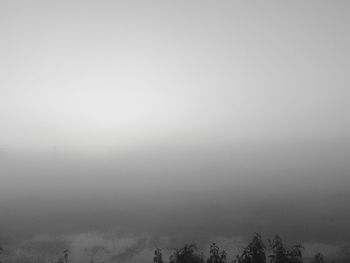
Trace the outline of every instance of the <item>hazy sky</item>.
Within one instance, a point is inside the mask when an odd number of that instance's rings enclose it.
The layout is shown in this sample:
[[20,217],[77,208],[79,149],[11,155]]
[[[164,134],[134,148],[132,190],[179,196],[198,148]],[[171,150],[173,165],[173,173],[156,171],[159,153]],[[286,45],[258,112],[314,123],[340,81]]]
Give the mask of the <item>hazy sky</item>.
[[[136,248],[137,262],[150,258],[154,245],[172,246],[170,240],[197,239],[203,243],[218,237],[232,243],[256,231],[269,234],[278,232],[290,239],[308,242],[332,251],[350,243],[349,229],[350,145],[350,32],[350,2],[346,1],[109,1],[0,1],[0,244],[8,242],[11,236],[20,236],[24,240],[42,252],[52,243],[54,247],[80,245],[79,249],[98,245],[110,249],[116,249],[104,232],[114,228],[131,229],[137,233],[132,238],[117,234],[111,239]],[[140,233],[162,236],[148,244]],[[63,239],[53,241],[48,235],[65,235]]]
[[350,5],[345,1],[267,1],[261,2],[237,1],[1,1],[0,16],[0,67],[1,71],[0,88],[0,147],[48,147],[121,146],[171,138],[182,141],[198,139],[209,140],[219,137],[222,141],[277,140],[324,140],[333,139],[348,140],[350,130],[349,105],[350,35],[348,31]]

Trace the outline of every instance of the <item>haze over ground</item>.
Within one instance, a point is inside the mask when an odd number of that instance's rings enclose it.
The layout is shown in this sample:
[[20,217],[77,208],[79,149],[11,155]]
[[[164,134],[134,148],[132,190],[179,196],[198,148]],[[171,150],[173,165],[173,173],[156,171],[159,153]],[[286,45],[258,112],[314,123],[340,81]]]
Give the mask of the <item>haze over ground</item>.
[[[92,251],[97,246],[104,247],[103,257],[135,262],[150,259],[153,247],[161,245],[170,248],[187,241],[196,241],[204,245],[212,240],[220,240],[228,247],[238,247],[256,230],[270,236],[277,233],[291,242],[309,243],[310,252],[322,248],[330,253],[339,253],[340,248],[349,246],[350,156],[349,77],[350,64],[349,4],[344,1],[242,2],[218,1],[0,1],[0,187],[0,244],[11,249],[19,246],[24,256],[40,254],[55,255],[65,246],[72,247],[77,261],[96,256]],[[130,255],[122,254],[130,247],[134,249]]]

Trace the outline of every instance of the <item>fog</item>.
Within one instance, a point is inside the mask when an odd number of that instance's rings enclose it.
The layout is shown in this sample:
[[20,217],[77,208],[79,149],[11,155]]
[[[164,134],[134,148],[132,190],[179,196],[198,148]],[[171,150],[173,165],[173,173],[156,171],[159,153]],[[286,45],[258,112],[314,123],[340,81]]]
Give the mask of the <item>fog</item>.
[[[74,153],[61,153],[57,150],[29,156],[22,153],[9,153],[1,158],[2,175],[1,194],[1,233],[4,240],[25,240],[42,235],[48,235],[45,240],[65,236],[68,247],[73,246],[70,238],[75,238],[86,239],[87,247],[98,245],[105,246],[106,239],[112,239],[117,244],[126,238],[132,238],[126,247],[136,245],[135,255],[141,256],[143,252],[151,258],[153,247],[161,245],[170,249],[184,242],[196,241],[202,244],[217,240],[236,251],[253,232],[260,232],[269,237],[277,233],[291,242],[326,244],[336,251],[349,242],[348,223],[350,212],[347,208],[349,198],[348,187],[350,183],[349,145],[343,144],[325,143],[282,145],[269,144],[235,145],[220,147],[182,147],[142,149],[124,154],[110,152],[91,156]],[[109,258],[116,252],[123,254],[124,249],[109,249]]]
[[261,232],[267,239],[278,233],[290,243],[304,243],[308,257],[320,250],[329,255],[349,256],[350,146],[349,87],[350,5],[344,1],[237,2],[222,1],[0,1],[0,243],[8,262],[55,261],[64,249],[69,248],[73,261],[120,262],[150,262],[154,247],[162,247],[167,255],[175,248],[187,242],[197,242],[202,250],[211,242],[215,241],[234,254],[241,249],[254,232]]

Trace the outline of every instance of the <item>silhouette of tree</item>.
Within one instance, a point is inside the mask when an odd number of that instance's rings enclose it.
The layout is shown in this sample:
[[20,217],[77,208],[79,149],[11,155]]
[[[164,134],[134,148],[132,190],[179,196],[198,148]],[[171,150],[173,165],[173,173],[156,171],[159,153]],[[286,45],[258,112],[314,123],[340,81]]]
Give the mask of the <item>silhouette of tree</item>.
[[313,261],[311,262],[314,263],[324,263],[324,257],[321,253],[317,253],[314,257]]
[[276,235],[273,240],[269,242],[269,246],[272,251],[272,253],[269,257],[271,263],[303,263],[302,252],[303,247],[300,245],[296,245],[294,246],[290,249],[286,249],[283,243],[281,238],[277,235]]
[[299,245],[295,245],[286,253],[288,253],[287,257],[288,256],[289,263],[303,263],[303,260],[302,251],[304,248],[303,246]]
[[207,258],[207,263],[226,263],[227,261],[227,255],[225,251],[225,250],[220,251],[219,247],[214,243],[212,243],[210,247],[210,255],[208,259]]
[[197,249],[197,247],[193,244],[186,244],[183,248],[179,249],[176,249],[174,253],[171,255],[169,259],[170,263],[204,263],[204,261],[203,256],[196,253]]
[[164,263],[162,256],[162,254],[161,249],[157,248],[156,249],[154,252],[154,256],[153,261],[155,263]]
[[233,261],[236,263],[266,263],[266,248],[263,242],[260,234],[256,233],[252,240],[245,249],[244,249],[242,254],[237,256],[236,260]]
[[[175,250],[169,259],[169,263],[227,263],[227,255],[225,250],[221,250],[214,242],[210,246],[209,257],[205,260],[202,254],[197,254],[197,247],[193,244],[187,244],[182,248]],[[303,263],[303,258],[302,251],[304,247],[300,245],[295,245],[289,248],[285,247],[280,237],[277,234],[273,239],[269,241],[269,263]],[[266,247],[262,239],[260,234],[256,233],[248,245],[244,248],[242,253],[236,256],[236,259],[231,262],[233,263],[267,263],[266,251]],[[153,263],[164,263],[161,250],[157,248],[154,252],[154,256]],[[325,263],[324,256],[318,252],[310,263]],[[67,261],[60,261],[56,263],[67,263]],[[335,263],[333,259],[332,263]]]
[[67,249],[63,251],[63,255],[58,259],[57,263],[68,263],[68,256],[69,250]]
[[287,252],[284,246],[281,238],[280,238],[277,234],[272,241],[269,241],[270,244],[269,244],[271,251],[272,249],[272,254],[268,257],[270,257],[270,262],[273,263],[286,263],[287,261]]

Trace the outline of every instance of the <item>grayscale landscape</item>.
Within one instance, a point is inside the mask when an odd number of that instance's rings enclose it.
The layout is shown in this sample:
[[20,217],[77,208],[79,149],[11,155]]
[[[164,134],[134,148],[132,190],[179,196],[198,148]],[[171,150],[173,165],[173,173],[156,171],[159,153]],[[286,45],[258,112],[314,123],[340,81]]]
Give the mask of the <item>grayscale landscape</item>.
[[341,263],[350,262],[350,70],[350,3],[346,1],[209,1],[205,0],[89,1],[0,0],[0,263],[7,263],[141,263],[145,262],[162,263]]

